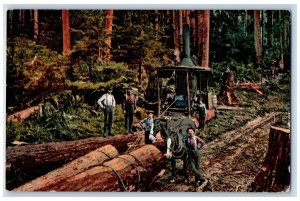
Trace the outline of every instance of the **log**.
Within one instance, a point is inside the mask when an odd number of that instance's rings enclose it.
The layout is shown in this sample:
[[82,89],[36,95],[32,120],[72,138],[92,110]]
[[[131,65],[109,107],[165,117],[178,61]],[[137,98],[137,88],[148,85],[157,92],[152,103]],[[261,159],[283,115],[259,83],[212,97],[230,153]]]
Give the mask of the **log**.
[[104,192],[127,191],[140,191],[148,186],[156,177],[165,167],[165,158],[161,152],[153,145],[146,145],[129,153],[117,157],[102,164],[104,165],[94,167],[67,179],[61,182],[55,183],[50,187],[39,189],[42,191],[67,191],[71,192],[78,191],[97,191]]
[[241,107],[231,106],[221,105],[223,106],[218,106],[217,109],[220,110],[231,110],[240,111],[245,109]]
[[39,112],[40,106],[33,106],[35,107],[31,107],[24,110],[20,111],[8,116],[7,119],[8,123],[9,121],[14,122],[21,122],[26,119],[32,115],[33,115]]
[[118,155],[116,148],[111,145],[106,145],[93,151],[70,162],[59,168],[52,171],[47,174],[29,182],[13,190],[17,192],[22,191],[38,191],[41,189],[46,189],[52,187],[53,183],[57,183],[67,179],[84,171],[95,165],[99,165],[103,164],[106,160],[110,160]]
[[272,126],[271,125],[269,137],[268,150],[263,163],[260,171],[255,178],[254,182],[251,185],[250,191],[255,192],[274,192],[285,191],[289,187],[290,183],[290,130],[288,129]]
[[[143,137],[143,132],[139,132],[134,134],[128,135],[121,135],[121,134],[110,137],[105,138],[99,137],[93,137],[80,140],[69,141],[48,143],[33,145],[27,145],[15,147],[8,147],[6,151],[6,180],[8,181],[12,180],[9,185],[5,187],[10,190],[22,184],[17,178],[22,177],[23,183],[45,174],[48,172],[60,167],[65,164],[98,148],[105,145],[110,144],[113,146],[115,146],[119,153],[125,152],[128,148],[128,143],[137,141]],[[22,175],[30,175],[30,178],[25,177]]]
[[263,95],[263,93],[258,89],[260,86],[260,84],[252,83],[240,83],[235,86],[243,89],[246,89],[254,91],[259,95]]

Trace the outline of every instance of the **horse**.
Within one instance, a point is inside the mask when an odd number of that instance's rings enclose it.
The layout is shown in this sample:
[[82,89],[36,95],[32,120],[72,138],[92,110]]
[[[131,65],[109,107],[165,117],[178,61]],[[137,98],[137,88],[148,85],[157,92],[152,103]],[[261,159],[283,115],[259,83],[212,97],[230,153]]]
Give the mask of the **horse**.
[[172,178],[173,183],[176,175],[176,160],[179,159],[183,161],[183,172],[187,177],[188,173],[188,158],[187,143],[186,145],[188,134],[187,136],[186,130],[191,127],[195,129],[196,127],[195,122],[188,118],[176,119],[170,119],[165,117],[163,118],[159,118],[154,121],[154,130],[155,136],[159,131],[165,143],[166,147],[166,152],[165,157],[171,161],[171,168]]

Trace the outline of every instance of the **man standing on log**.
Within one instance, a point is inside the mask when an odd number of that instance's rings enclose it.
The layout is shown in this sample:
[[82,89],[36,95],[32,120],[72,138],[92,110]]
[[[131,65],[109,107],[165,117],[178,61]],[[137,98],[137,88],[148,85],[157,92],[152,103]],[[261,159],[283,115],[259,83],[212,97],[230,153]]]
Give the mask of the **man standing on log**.
[[188,137],[188,138],[186,142],[188,150],[188,156],[189,164],[192,169],[192,171],[195,176],[195,182],[197,186],[201,186],[201,184],[205,181],[202,177],[199,170],[200,156],[200,150],[205,144],[205,143],[200,137],[196,136],[195,135],[195,129],[191,127],[187,129]]
[[127,91],[127,92],[124,97],[122,106],[125,116],[125,124],[126,134],[131,133],[133,133],[132,128],[133,122],[133,118],[136,111],[136,97],[133,93],[132,89],[130,87]]
[[114,110],[116,105],[116,102],[114,97],[112,94],[113,88],[111,87],[109,87],[107,93],[103,95],[102,96],[97,102],[103,110],[104,112],[104,137],[107,137],[107,135],[113,135],[112,132],[112,123],[114,114]]
[[153,134],[154,132],[154,117],[153,119],[154,115],[153,114],[154,112],[150,110],[147,113],[148,115],[149,116],[140,122],[141,127],[145,130],[145,144],[152,144],[153,141],[155,141],[155,138]]

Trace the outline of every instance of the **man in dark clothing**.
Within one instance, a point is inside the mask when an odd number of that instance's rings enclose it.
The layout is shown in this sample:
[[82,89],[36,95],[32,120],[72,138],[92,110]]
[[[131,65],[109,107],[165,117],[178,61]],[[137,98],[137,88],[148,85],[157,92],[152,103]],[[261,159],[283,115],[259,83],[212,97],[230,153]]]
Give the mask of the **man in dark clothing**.
[[136,97],[133,93],[132,89],[130,87],[124,97],[122,106],[125,116],[125,124],[126,134],[131,133],[133,133],[132,129],[133,121],[134,114],[136,110]]
[[192,169],[192,171],[195,176],[195,181],[196,185],[201,186],[201,185],[204,181],[204,180],[201,175],[199,170],[200,156],[200,150],[205,144],[205,143],[200,137],[196,136],[195,137],[195,132],[194,128],[187,128],[188,138],[186,142],[188,150],[188,156],[189,164]]
[[194,103],[193,107],[197,112],[198,110],[199,120],[199,128],[204,129],[205,125],[205,121],[207,113],[206,106],[201,97],[199,97],[198,101]]
[[97,102],[103,110],[104,112],[104,137],[107,137],[107,135],[113,135],[112,132],[112,123],[114,114],[114,110],[116,105],[116,102],[113,95],[112,94],[112,87],[109,87],[107,93],[102,96]]

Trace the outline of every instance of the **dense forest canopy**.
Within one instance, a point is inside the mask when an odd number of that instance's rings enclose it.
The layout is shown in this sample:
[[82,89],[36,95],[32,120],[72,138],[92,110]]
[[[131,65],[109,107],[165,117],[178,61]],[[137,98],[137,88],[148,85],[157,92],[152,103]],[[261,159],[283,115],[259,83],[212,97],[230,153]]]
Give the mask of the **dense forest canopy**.
[[[218,80],[222,72],[227,69],[234,70],[239,78],[247,80],[259,79],[270,74],[272,64],[277,62],[277,66],[284,66],[285,70],[290,69],[290,51],[291,23],[290,12],[286,10],[264,10],[258,11],[258,20],[254,16],[255,10],[214,10],[208,11],[190,10],[67,10],[8,10],[7,15],[7,103],[10,112],[15,107],[22,108],[36,104],[53,92],[67,89],[71,87],[97,90],[109,84],[116,84],[121,81],[130,82],[141,82],[147,68],[152,67],[175,65],[178,58],[178,51],[182,54],[182,24],[189,23],[191,34],[191,55],[195,57],[199,65],[207,65],[215,70],[214,78]],[[255,20],[259,28],[259,33],[255,32]],[[205,31],[207,31],[209,44],[205,41]],[[205,19],[209,19],[209,26],[205,25]],[[64,38],[69,32],[70,38]],[[142,89],[147,85],[142,82]],[[258,34],[258,42],[254,41]],[[260,47],[254,46],[256,42]]]
[[[98,120],[99,113],[96,102],[108,86],[113,86],[116,100],[119,105],[125,89],[130,86],[136,88],[139,94],[139,100],[151,99],[157,100],[154,80],[155,75],[151,69],[163,66],[167,67],[180,64],[184,53],[183,26],[187,24],[189,28],[190,40],[189,46],[191,58],[196,65],[211,68],[213,73],[210,83],[214,92],[218,91],[224,72],[230,70],[235,74],[235,80],[242,82],[260,82],[267,79],[275,86],[277,81],[272,81],[275,73],[289,73],[291,62],[291,16],[289,10],[7,10],[7,97],[7,115],[39,104],[43,105],[41,112],[48,115],[41,117],[25,126],[23,130],[17,126],[8,122],[8,128],[11,135],[8,140],[20,139],[20,136],[40,132],[51,133],[58,138],[69,139],[80,138],[82,133],[97,133],[100,128],[94,126]],[[119,107],[116,112],[116,121],[121,123],[123,119],[122,111]],[[55,137],[45,134],[46,141],[52,141]],[[121,127],[116,126],[117,132],[122,132]],[[39,127],[48,128],[42,132]],[[152,88],[155,93],[148,93]],[[140,107],[144,108],[143,104],[138,103]],[[79,122],[72,123],[74,119]],[[72,131],[73,135],[68,134]]]

